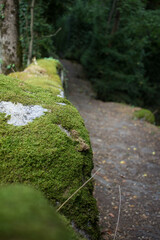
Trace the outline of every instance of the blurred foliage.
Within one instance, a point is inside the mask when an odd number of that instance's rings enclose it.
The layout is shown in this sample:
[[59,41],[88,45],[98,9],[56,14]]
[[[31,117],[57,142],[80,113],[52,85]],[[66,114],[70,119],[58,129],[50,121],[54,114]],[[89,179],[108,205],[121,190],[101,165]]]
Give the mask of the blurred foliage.
[[[42,0],[38,0],[40,1],[36,1],[34,11],[34,33],[33,52],[33,56],[36,56],[36,58],[54,56],[55,50],[55,48],[53,44],[52,34],[53,34],[55,30],[54,25],[49,24],[46,16],[46,12],[48,8],[49,2],[45,2]],[[22,46],[23,54],[23,63],[26,64],[27,60],[29,46],[30,36],[30,18],[31,20],[30,12],[31,0],[29,1],[25,0],[21,0],[20,3],[19,20],[20,18],[20,38]]]
[[10,185],[6,185],[0,188],[0,206],[1,204],[0,213],[0,239],[7,240],[11,240],[15,239],[20,240],[63,240],[83,240],[74,233],[73,229],[69,226],[69,222],[64,217],[57,214],[54,208],[50,206],[49,202],[45,198],[42,193],[29,186],[17,184],[12,184]]
[[150,110],[144,109],[140,109],[142,110],[138,110],[133,113],[134,118],[137,119],[141,119],[146,121],[152,124],[156,123],[155,122],[155,118],[153,114]]
[[81,62],[85,68],[88,74],[90,80],[93,84],[97,93],[98,98],[105,101],[118,101],[141,106],[157,108],[160,104],[160,96],[159,94],[160,88],[160,6],[159,1],[119,0],[121,1],[109,0],[91,0],[89,1],[79,0],[58,20],[57,27],[61,26],[63,30],[56,37],[55,45],[58,51],[61,56],[77,60]]
[[[87,0],[89,1],[81,0],[67,0],[63,1],[53,0],[44,1],[44,0],[36,1],[34,12],[34,39],[33,54],[36,58],[54,56],[57,52],[59,56],[77,60],[82,63],[88,73],[88,77],[93,84],[97,94],[97,98],[106,101],[116,101],[146,107],[155,110],[159,109],[160,103],[160,96],[159,94],[160,88],[160,5],[159,0],[122,0]],[[20,29],[24,64],[26,62],[30,37],[30,8],[31,0],[20,0]]]
[[[35,1],[34,14],[34,29],[33,54],[36,58],[49,57],[54,57],[56,56],[55,51],[54,36],[55,36],[58,29],[56,28],[55,24],[57,21],[57,19],[61,18],[65,12],[69,9],[69,6],[75,1],[71,0],[60,1],[56,0],[48,0],[47,2],[43,0],[38,0],[40,1]],[[25,65],[27,61],[29,44],[30,38],[30,22],[31,18],[30,14],[31,6],[31,0],[23,0],[19,1],[20,8],[19,12],[20,28],[20,37],[23,53],[23,61],[24,65]]]

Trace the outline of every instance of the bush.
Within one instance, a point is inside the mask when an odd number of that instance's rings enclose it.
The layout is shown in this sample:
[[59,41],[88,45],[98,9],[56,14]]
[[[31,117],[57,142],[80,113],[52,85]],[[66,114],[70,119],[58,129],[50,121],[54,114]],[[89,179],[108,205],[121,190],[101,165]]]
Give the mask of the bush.
[[82,63],[85,68],[89,78],[93,84],[98,98],[104,101],[113,101],[126,103],[143,107],[150,107],[157,108],[160,104],[160,99],[159,95],[160,87],[160,75],[159,71],[160,55],[160,32],[159,28],[160,16],[160,9],[153,10],[146,8],[146,3],[138,0],[133,1],[129,0],[119,1],[116,5],[112,13],[113,1],[100,1],[94,0],[87,2],[79,0],[61,20],[61,24],[65,30],[58,35],[56,43],[61,43],[58,49],[63,53],[65,57],[76,59]]
[[142,119],[150,123],[154,124],[155,122],[155,118],[153,114],[150,110],[144,109],[140,109],[142,110],[135,111],[134,114],[134,118],[138,119]]

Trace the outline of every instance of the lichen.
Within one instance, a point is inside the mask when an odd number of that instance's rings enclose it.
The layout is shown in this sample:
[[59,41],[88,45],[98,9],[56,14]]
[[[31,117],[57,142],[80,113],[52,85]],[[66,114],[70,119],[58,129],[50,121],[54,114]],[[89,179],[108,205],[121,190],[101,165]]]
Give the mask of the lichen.
[[[36,76],[36,83],[34,74],[24,72],[11,74],[12,77],[0,75],[0,101],[10,101],[14,103],[20,103],[24,105],[39,105],[49,110],[47,113],[24,126],[15,126],[7,124],[7,119],[5,115],[0,112],[0,184],[13,183],[23,183],[34,186],[36,189],[41,190],[53,206],[58,207],[91,176],[91,171],[93,167],[92,154],[88,133],[85,127],[84,122],[77,110],[66,98],[57,97],[57,91],[54,84],[61,84],[60,80],[57,74],[56,69],[57,61],[51,60],[39,60],[37,65],[44,69],[44,76]],[[85,231],[90,237],[93,240],[99,239],[99,230],[97,222],[98,214],[95,200],[92,195],[93,189],[93,185],[90,181],[86,186],[75,195],[61,210],[61,211],[70,221],[74,223],[77,228]],[[70,132],[74,130],[77,134],[79,141],[70,137],[60,129],[59,124],[63,128]],[[48,86],[45,81],[46,77],[51,80],[52,86]],[[80,147],[80,143],[86,144],[87,150],[82,146]],[[37,79],[41,82],[43,77],[44,84],[40,85]],[[56,103],[63,103],[66,105],[60,105]],[[26,79],[26,74],[30,74]]]
[[149,110],[145,109],[143,109],[135,111],[133,115],[134,117],[134,118],[138,119],[142,119],[152,124],[156,123],[155,122],[155,118],[153,113]]
[[38,105],[25,106],[20,103],[16,104],[15,104],[11,102],[7,102],[1,101],[0,104],[0,112],[6,114],[6,116],[10,116],[10,119],[6,122],[15,126],[23,126],[27,124],[29,123],[27,122],[31,122],[36,118],[42,116],[42,115],[49,110],[45,109]]

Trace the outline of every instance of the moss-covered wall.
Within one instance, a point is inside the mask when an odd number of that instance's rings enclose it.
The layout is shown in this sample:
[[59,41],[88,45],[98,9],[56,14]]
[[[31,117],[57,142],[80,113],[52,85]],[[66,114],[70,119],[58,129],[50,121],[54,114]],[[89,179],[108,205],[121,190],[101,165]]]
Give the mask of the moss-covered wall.
[[[82,118],[74,106],[65,98],[59,97],[62,90],[61,82],[56,70],[59,66],[59,62],[55,60],[46,59],[44,60],[39,60],[37,65],[31,64],[24,72],[14,73],[9,76],[0,75],[0,101],[10,101],[14,103],[21,103],[24,105],[40,105],[49,111],[42,116],[24,126],[14,126],[7,123],[7,118],[4,113],[0,113],[0,185],[11,183],[23,183],[31,185],[42,191],[52,204],[57,208],[75,191],[91,176],[91,171],[93,167],[92,154],[89,137]],[[61,210],[64,215],[80,229],[86,233],[93,240],[99,239],[99,231],[97,223],[97,218],[98,214],[95,200],[92,195],[93,185],[91,181],[69,201]]]
[[80,240],[79,236],[73,231],[68,222],[65,218],[61,216],[56,213],[54,208],[49,205],[48,201],[44,198],[43,194],[30,187],[18,184],[17,186],[13,184],[8,186],[2,187],[0,189],[0,239],[7,240],[14,240],[12,239],[21,240]]

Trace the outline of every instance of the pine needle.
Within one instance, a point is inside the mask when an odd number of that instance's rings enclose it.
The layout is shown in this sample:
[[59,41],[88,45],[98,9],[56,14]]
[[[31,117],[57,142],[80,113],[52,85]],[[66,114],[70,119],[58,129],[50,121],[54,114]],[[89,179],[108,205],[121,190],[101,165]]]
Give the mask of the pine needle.
[[101,169],[100,167],[92,176],[91,178],[90,178],[79,188],[65,201],[57,210],[57,213],[71,198],[81,189],[94,177]]

